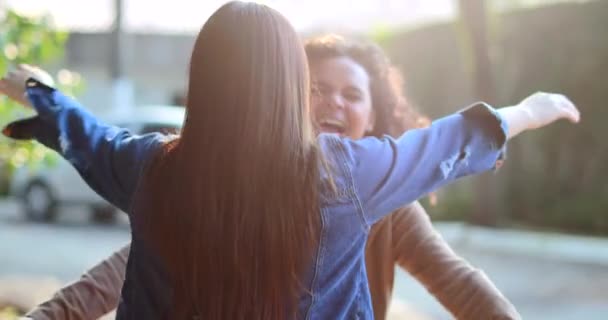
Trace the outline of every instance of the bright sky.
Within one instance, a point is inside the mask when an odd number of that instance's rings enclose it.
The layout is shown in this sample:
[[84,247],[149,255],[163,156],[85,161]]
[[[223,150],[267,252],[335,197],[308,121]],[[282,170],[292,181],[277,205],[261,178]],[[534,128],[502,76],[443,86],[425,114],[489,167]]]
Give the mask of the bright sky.
[[[411,25],[436,20],[450,19],[456,14],[455,0],[267,0],[261,1],[282,12],[294,25],[300,31],[323,28],[330,28],[342,31],[347,30],[357,31],[379,26]],[[154,32],[196,32],[213,11],[227,1],[223,0],[175,0],[165,1],[143,0],[124,0],[126,30]],[[4,0],[8,5],[22,13],[35,14],[49,12],[55,17],[57,27],[75,29],[107,29],[113,20],[113,0]]]

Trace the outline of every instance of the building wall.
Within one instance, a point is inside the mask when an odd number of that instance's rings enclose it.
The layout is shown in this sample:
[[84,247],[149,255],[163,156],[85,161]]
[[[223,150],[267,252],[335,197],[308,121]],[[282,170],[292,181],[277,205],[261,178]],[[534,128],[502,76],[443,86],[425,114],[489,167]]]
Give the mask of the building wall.
[[[192,46],[194,42],[194,36],[174,35],[147,35],[127,34],[124,56],[126,60],[124,74],[131,83],[134,106],[150,104],[174,104],[175,96],[185,91],[187,80],[188,63]],[[84,81],[84,92],[77,98],[95,112],[104,112],[113,108],[113,81],[111,77],[112,47],[111,37],[109,33],[72,33],[68,42],[64,59],[56,63],[50,69],[55,72],[62,68],[66,68],[72,71],[80,73]]]

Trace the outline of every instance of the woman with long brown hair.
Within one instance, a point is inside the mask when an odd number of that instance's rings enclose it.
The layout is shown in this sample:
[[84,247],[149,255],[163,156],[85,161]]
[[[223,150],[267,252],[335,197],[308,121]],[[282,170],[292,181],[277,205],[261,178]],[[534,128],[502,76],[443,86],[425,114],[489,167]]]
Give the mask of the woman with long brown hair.
[[373,318],[364,265],[364,249],[369,227],[390,212],[459,177],[491,169],[501,153],[506,140],[526,130],[541,127],[562,118],[578,121],[578,110],[562,95],[536,94],[516,106],[494,110],[482,104],[434,122],[429,128],[411,131],[397,139],[371,138],[354,141],[324,134],[315,140],[308,107],[309,81],[305,53],[294,30],[281,15],[265,6],[252,3],[231,2],[218,10],[201,29],[192,54],[185,125],[179,137],[166,137],[159,134],[132,136],[128,131],[101,123],[71,99],[31,78],[23,69],[10,73],[0,83],[0,90],[14,99],[23,100],[23,91],[39,115],[10,125],[4,132],[9,137],[20,126],[37,124],[32,136],[64,155],[98,193],[131,215],[132,243],[118,315],[119,319],[195,319]]

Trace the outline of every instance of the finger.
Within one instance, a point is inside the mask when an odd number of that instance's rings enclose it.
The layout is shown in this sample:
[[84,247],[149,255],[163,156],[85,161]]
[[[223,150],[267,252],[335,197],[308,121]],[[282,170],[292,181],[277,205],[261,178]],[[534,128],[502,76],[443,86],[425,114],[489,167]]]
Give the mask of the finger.
[[578,123],[580,120],[580,111],[576,107],[575,105],[570,103],[568,106],[569,106],[568,110],[572,115],[573,122]]
[[13,91],[14,91],[12,86],[11,85],[10,80],[6,79],[7,78],[4,78],[0,79],[0,92],[8,96],[12,96]]
[[28,65],[29,64],[20,63],[19,65],[18,63],[17,69],[24,70],[31,70],[32,66]]
[[563,95],[561,95],[561,106],[565,111],[567,114],[567,118],[572,122],[576,123],[580,121],[580,112],[578,109],[570,99]]
[[570,111],[569,109],[570,115],[570,120],[574,123],[578,123],[580,120],[580,111],[579,113],[577,109],[571,109]]
[[14,83],[17,82],[21,82],[21,79],[24,78],[22,72],[20,71],[13,70],[9,72],[8,72],[5,78],[7,81],[8,82]]
[[3,77],[1,80],[0,78],[0,92],[3,94],[7,94],[7,86],[6,81]]
[[29,65],[25,64],[20,64],[19,67],[23,74],[32,75],[34,75],[38,73],[40,69],[34,66]]
[[574,123],[578,123],[580,120],[580,116],[574,113],[570,112],[569,114],[568,112],[567,118],[570,122]]
[[572,105],[562,105],[561,110],[563,114],[563,118],[567,118],[570,122],[577,123],[580,121],[580,112]]

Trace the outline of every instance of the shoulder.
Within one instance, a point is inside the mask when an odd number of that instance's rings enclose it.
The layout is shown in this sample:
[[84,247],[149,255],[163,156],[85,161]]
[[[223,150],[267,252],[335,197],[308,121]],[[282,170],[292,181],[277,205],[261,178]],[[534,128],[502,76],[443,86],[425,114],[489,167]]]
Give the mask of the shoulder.
[[429,220],[428,214],[422,205],[417,201],[411,203],[396,210],[390,214],[391,228],[393,231],[398,233],[403,232],[417,225],[419,221],[424,220]]
[[318,137],[318,144],[324,157],[330,161],[339,162],[343,165],[352,168],[367,160],[374,160],[382,158],[384,152],[388,149],[395,149],[396,141],[394,138],[387,136],[381,138],[373,137],[365,137],[361,139],[354,140],[350,138],[344,138],[334,134],[320,134]]

